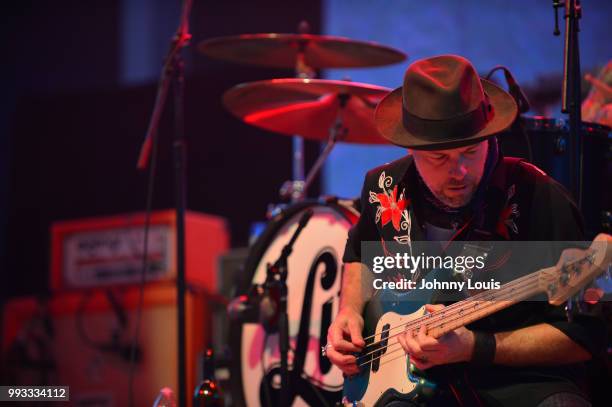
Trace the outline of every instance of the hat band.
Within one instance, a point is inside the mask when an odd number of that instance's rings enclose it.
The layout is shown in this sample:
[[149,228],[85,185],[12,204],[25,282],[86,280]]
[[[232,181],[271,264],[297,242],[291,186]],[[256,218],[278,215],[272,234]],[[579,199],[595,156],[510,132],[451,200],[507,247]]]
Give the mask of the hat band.
[[453,139],[461,139],[469,137],[477,133],[484,128],[494,115],[493,106],[489,103],[487,95],[477,108],[463,115],[447,119],[440,120],[434,119],[424,119],[409,112],[402,105],[402,120],[404,128],[410,133],[418,137],[433,141]]

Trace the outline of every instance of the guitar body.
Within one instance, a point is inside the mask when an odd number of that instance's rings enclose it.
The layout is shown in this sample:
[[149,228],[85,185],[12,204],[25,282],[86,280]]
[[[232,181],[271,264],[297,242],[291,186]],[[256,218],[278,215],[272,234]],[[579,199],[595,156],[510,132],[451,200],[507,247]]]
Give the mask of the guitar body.
[[360,374],[345,379],[344,384],[343,402],[347,405],[364,406],[382,406],[395,399],[413,400],[417,395],[431,393],[434,384],[429,383],[422,374],[409,363],[409,359],[394,335],[400,332],[404,332],[402,328],[389,330],[389,327],[400,327],[408,322],[424,315],[425,311],[424,305],[430,302],[431,296],[422,290],[415,290],[407,292],[397,292],[390,290],[382,290],[377,292],[367,304],[364,311],[364,338],[373,337],[365,343],[377,343],[382,341],[380,350],[376,350],[372,353],[366,349],[365,356],[358,356],[357,361],[359,365],[363,364]]

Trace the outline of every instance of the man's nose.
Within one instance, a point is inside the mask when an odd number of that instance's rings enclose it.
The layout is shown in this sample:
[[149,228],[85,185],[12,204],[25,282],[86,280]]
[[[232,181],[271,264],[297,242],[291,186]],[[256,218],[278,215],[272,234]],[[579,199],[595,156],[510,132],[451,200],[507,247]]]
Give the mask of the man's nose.
[[467,173],[467,167],[463,161],[464,160],[458,159],[457,160],[453,160],[449,169],[449,175],[454,178],[461,179],[463,179]]

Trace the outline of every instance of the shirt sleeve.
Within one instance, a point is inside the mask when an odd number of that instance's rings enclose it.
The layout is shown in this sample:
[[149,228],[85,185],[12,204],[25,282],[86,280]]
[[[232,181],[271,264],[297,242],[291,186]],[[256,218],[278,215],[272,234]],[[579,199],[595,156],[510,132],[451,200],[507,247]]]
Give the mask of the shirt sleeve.
[[343,263],[362,262],[361,242],[376,241],[380,239],[372,213],[372,206],[369,202],[369,192],[368,175],[366,175],[362,188],[360,199],[361,212],[358,222],[349,230],[343,258]]

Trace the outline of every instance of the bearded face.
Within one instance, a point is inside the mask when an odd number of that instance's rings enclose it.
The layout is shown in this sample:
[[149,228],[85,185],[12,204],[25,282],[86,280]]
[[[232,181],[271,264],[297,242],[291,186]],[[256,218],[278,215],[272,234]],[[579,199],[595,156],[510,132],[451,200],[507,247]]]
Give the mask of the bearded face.
[[453,149],[425,151],[419,150],[412,151],[418,172],[425,183],[434,196],[443,203],[453,208],[458,208],[464,206],[470,202],[482,178],[488,150],[488,141],[484,140],[476,144]]

